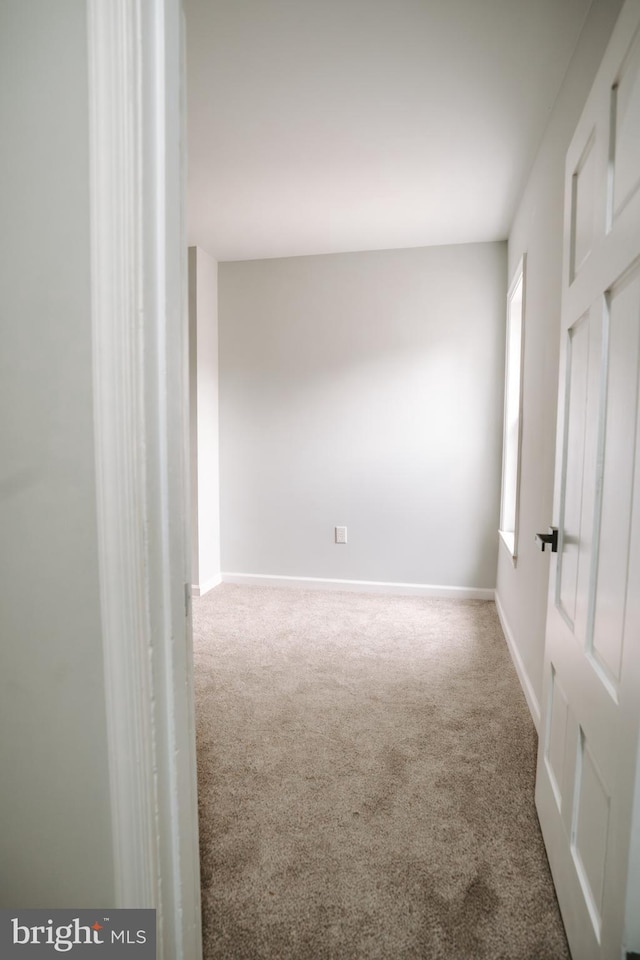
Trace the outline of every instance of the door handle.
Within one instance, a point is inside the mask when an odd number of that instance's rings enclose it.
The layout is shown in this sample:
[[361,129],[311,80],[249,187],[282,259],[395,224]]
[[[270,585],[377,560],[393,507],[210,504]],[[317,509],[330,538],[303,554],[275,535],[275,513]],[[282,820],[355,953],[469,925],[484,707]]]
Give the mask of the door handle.
[[557,553],[558,547],[558,527],[549,527],[549,533],[547,534],[539,533],[535,535],[535,542],[540,545],[542,552],[544,552],[547,545],[550,545],[552,553]]

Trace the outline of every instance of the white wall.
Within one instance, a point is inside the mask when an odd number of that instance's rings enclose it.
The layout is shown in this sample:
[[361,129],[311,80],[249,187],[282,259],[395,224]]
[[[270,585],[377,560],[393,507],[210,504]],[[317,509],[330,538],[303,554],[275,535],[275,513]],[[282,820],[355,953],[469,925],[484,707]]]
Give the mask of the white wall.
[[220,549],[218,375],[218,263],[199,247],[190,247],[189,252],[189,333],[191,469],[192,549],[192,584],[195,595],[201,595],[220,581]]
[[4,0],[0,8],[0,207],[2,211],[0,395],[0,819],[0,905],[4,907],[106,906],[114,902],[114,894],[96,534],[91,363],[86,15],[84,0]]
[[[506,271],[506,245],[497,243],[219,264],[222,567],[225,572],[492,588],[495,582],[501,453]],[[348,526],[348,545],[333,544],[334,525]]]
[[519,554],[516,568],[502,545],[498,554],[497,597],[506,629],[514,644],[534,713],[541,696],[549,559],[533,544],[536,531],[546,532],[552,517],[560,326],[563,219],[564,164],[566,151],[621,6],[621,0],[595,0],[591,9],[519,205],[509,237],[509,277],[513,273],[523,252],[527,254],[522,455]]

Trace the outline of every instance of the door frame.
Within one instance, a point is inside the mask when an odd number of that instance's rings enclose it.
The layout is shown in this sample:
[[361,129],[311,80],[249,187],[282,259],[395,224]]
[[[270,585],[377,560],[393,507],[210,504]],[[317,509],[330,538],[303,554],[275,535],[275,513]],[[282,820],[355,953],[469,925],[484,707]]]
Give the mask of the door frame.
[[156,908],[159,960],[192,960],[201,957],[201,931],[194,709],[189,591],[188,466],[188,380],[186,288],[184,19],[180,0],[87,0],[90,135],[91,279],[94,414],[101,612],[103,637],[116,907]]

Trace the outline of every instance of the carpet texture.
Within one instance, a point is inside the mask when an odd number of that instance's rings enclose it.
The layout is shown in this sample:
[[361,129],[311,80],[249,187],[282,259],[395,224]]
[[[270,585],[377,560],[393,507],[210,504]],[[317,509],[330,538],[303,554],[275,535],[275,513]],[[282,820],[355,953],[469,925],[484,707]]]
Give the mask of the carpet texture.
[[492,603],[290,590],[224,584],[193,604],[204,943],[204,960],[401,960],[411,958],[465,960],[564,960],[569,956],[534,807],[535,733]]

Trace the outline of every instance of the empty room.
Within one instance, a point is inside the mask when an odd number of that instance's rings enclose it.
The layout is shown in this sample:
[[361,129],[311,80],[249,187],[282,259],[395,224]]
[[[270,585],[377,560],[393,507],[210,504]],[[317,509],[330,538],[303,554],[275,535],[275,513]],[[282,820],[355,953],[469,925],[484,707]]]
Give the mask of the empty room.
[[0,955],[54,954],[95,944],[169,960],[638,960],[640,945],[640,0],[0,0],[0,168],[2,331],[0,358]]
[[[596,268],[598,231],[613,232],[599,217],[600,192],[611,189],[600,152],[619,152],[613,207],[629,225],[637,185],[638,66],[637,9],[614,3],[229,3],[188,0],[187,13],[188,187],[193,612],[204,946],[206,957],[497,958],[617,957],[632,944],[636,889],[631,850],[637,719],[626,715],[638,672],[626,636],[636,616],[625,601],[639,536],[631,521],[634,447],[623,454],[610,436],[609,486],[595,464],[615,410],[632,420],[637,387],[638,281],[632,266],[638,228],[620,269],[576,309],[564,289]],[[618,290],[619,336],[607,333],[608,395],[598,406],[599,296]],[[589,700],[594,674],[621,714],[604,719]],[[598,724],[607,729],[628,772],[610,770]],[[618,91],[615,132],[599,88]],[[563,647],[578,639],[585,662],[573,665]],[[626,349],[635,357],[629,381],[619,366]],[[587,542],[597,521],[599,562]],[[612,558],[618,547],[631,557],[626,564]]]

